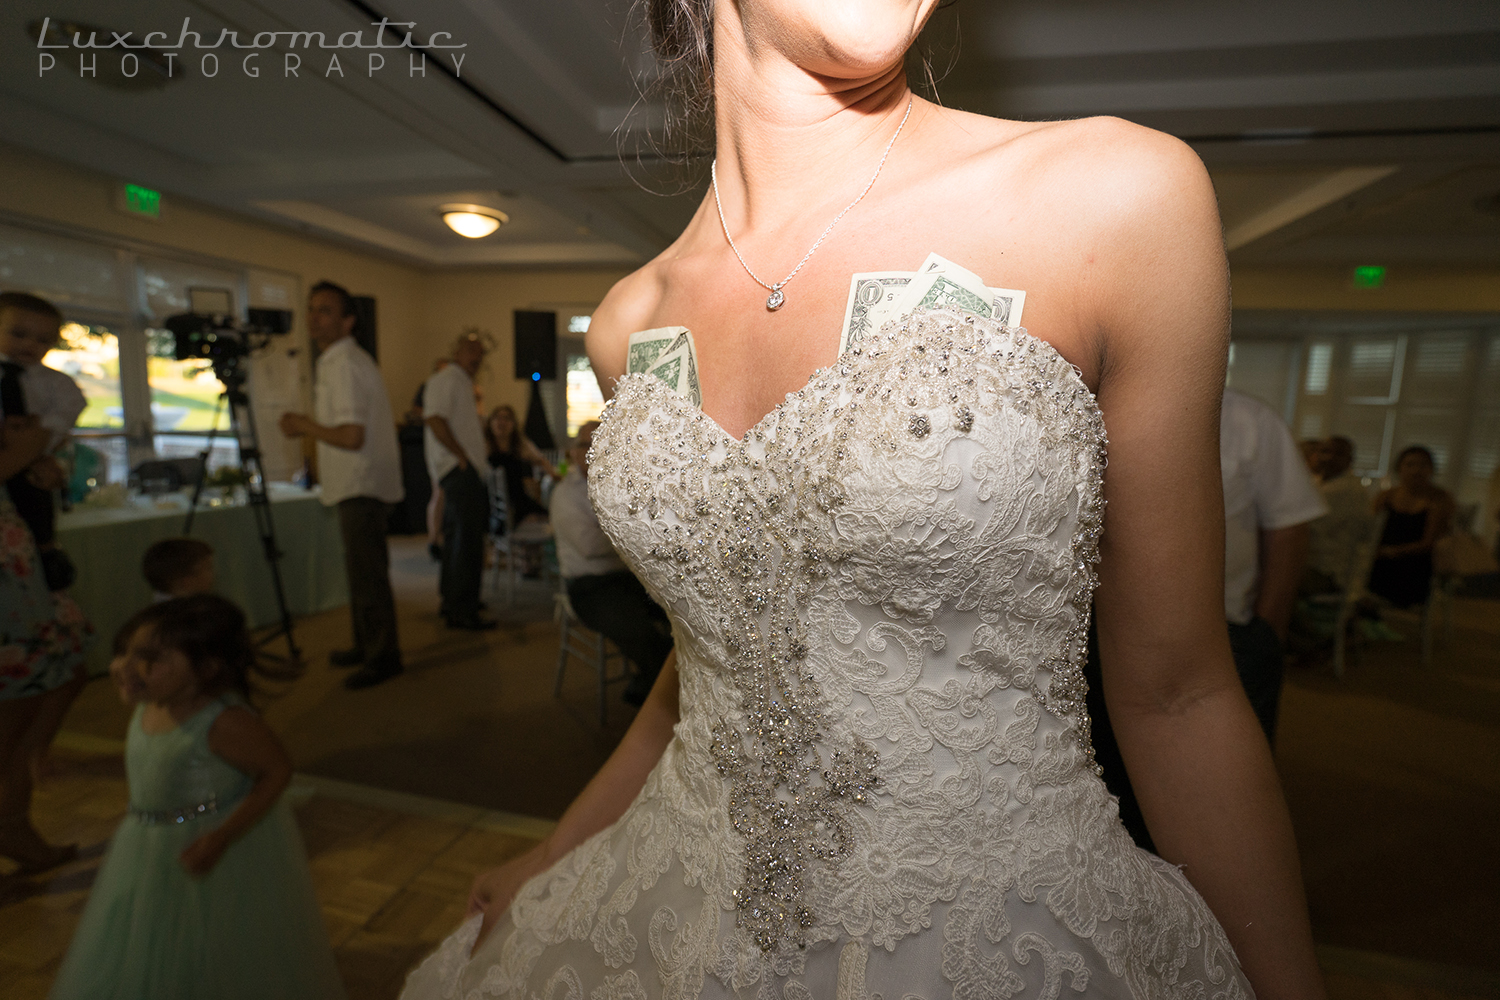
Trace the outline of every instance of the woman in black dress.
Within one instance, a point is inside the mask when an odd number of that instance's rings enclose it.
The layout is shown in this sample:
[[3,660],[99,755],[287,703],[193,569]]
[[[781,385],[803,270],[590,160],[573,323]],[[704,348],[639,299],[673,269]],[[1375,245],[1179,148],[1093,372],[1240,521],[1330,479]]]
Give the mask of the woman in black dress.
[[[540,484],[534,472],[539,467],[556,478],[557,473],[535,444],[521,434],[514,409],[509,404],[499,404],[491,412],[485,424],[489,466],[496,469],[503,469],[508,501],[511,507],[511,523],[518,525],[529,519],[546,521],[547,511],[540,501]],[[505,525],[492,525],[492,530],[503,534]]]
[[1400,452],[1395,467],[1399,482],[1395,487],[1381,492],[1375,502],[1375,512],[1387,516],[1368,584],[1369,591],[1399,607],[1409,607],[1424,603],[1428,598],[1433,570],[1433,549],[1435,541],[1447,533],[1455,505],[1451,495],[1431,482],[1434,471],[1432,452],[1421,446],[1411,446]]

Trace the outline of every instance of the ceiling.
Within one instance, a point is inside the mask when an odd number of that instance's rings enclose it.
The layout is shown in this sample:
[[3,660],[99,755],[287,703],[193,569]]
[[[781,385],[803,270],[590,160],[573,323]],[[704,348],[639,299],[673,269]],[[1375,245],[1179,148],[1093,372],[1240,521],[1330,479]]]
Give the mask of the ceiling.
[[[623,124],[659,121],[661,110],[639,101],[635,79],[655,66],[620,0],[8,0],[0,17],[0,117],[7,142],[164,191],[194,199],[429,268],[483,265],[630,265],[647,259],[667,244],[691,216],[702,188],[672,198],[650,193],[673,185],[650,160],[619,152],[640,147],[641,132],[619,132]],[[963,0],[937,13],[923,43],[945,105],[1026,120],[1113,114],[1176,134],[1197,148],[1214,177],[1233,261],[1243,264],[1416,264],[1463,267],[1500,265],[1500,2],[1481,0],[1260,0],[1254,4],[1216,0]],[[210,47],[226,28],[245,46],[260,32],[357,32],[370,43],[380,18],[415,23],[415,37],[463,47],[428,51],[424,75],[411,68],[412,51],[390,47],[372,72],[369,49],[310,50],[282,35],[262,48],[173,49],[185,22]],[[122,76],[119,49],[38,49],[35,25],[45,19],[97,27],[100,47],[116,32],[175,53],[170,80],[144,59],[133,78]],[[512,220],[493,236],[472,242],[447,231],[436,209],[453,201],[501,208]],[[94,76],[80,77],[78,60],[98,56]],[[43,74],[44,51],[57,62]]]

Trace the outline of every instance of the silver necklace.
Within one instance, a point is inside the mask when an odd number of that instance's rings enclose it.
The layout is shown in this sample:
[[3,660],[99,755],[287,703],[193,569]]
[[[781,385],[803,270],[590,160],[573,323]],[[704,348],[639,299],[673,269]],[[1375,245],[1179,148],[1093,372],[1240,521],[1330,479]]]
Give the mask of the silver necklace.
[[864,198],[875,182],[909,116],[913,103],[910,97],[906,112],[886,148],[872,177],[860,194],[836,216],[803,257],[786,277],[773,285],[764,281],[753,272],[736,246],[727,226],[720,199],[716,173],[716,158],[711,165],[712,185],[719,217],[726,240],[747,274],[758,284],[770,291],[765,307],[770,311],[775,311],[784,304],[785,298],[782,288],[793,279],[841,219]]

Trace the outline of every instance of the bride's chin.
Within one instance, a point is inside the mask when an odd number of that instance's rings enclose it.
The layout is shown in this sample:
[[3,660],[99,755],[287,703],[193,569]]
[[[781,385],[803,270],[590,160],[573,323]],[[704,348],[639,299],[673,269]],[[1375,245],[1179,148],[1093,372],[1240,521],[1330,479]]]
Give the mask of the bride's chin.
[[809,74],[834,80],[876,81],[900,64],[931,9],[933,0],[739,0],[747,29],[762,33],[788,59]]

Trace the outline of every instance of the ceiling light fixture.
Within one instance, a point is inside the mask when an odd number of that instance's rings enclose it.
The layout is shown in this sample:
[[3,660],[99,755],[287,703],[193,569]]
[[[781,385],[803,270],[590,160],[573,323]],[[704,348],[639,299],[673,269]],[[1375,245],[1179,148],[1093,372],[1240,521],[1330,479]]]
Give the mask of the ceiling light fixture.
[[456,233],[469,239],[479,239],[494,233],[501,225],[509,222],[509,217],[505,212],[485,206],[470,204],[447,204],[441,206],[439,210],[445,223]]

